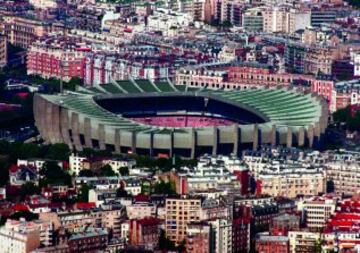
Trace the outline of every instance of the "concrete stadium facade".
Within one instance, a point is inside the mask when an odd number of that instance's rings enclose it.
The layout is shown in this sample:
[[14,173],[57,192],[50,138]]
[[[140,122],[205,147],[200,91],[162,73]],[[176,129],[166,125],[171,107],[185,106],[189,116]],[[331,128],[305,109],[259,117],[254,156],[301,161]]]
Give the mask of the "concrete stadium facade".
[[[106,149],[119,153],[126,153],[130,152],[155,156],[162,154],[170,156],[175,154],[185,157],[193,158],[205,153],[218,154],[239,153],[245,148],[257,149],[262,144],[311,147],[320,141],[328,123],[328,108],[326,102],[312,94],[304,94],[292,89],[264,89],[241,91],[214,91],[208,90],[186,91],[156,92],[145,92],[113,94],[83,91],[64,95],[52,95],[36,94],[34,100],[34,113],[36,126],[45,142],[50,143],[66,143],[70,148],[80,151],[85,148]],[[132,121],[102,108],[96,101],[104,99],[118,99],[131,96],[136,97],[140,96],[153,98],[167,96],[200,96],[225,102],[254,113],[266,121],[262,123],[248,124],[243,125],[236,123],[230,126],[191,127],[175,128],[152,126]]]

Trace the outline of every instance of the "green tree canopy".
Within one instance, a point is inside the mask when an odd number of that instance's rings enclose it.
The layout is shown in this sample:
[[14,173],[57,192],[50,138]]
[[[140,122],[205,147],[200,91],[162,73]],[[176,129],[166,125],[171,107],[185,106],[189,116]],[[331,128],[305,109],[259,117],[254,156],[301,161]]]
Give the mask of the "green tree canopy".
[[46,158],[56,160],[64,161],[68,160],[70,153],[71,152],[67,144],[59,143],[57,144],[50,145],[46,155]]
[[175,184],[172,182],[165,182],[162,180],[161,180],[154,185],[153,189],[153,193],[158,194],[164,194],[175,195],[176,193]]
[[46,162],[43,167],[40,171],[40,175],[42,176],[41,182],[41,186],[45,186],[49,184],[51,185],[55,185],[57,184],[62,185],[66,185],[71,186],[72,182],[71,181],[71,176],[65,170],[58,166],[56,162]]
[[41,191],[39,187],[32,182],[26,182],[21,186],[19,196],[20,194],[21,199],[24,200],[26,196],[30,196],[32,195],[39,194]]
[[108,177],[113,176],[117,175],[116,174],[113,170],[111,166],[108,164],[107,164],[101,168],[100,169],[98,175],[101,176]]
[[86,184],[82,184],[79,190],[78,189],[77,199],[78,201],[83,202],[88,202],[88,198],[90,187]]
[[129,168],[126,166],[122,167],[120,167],[119,170],[120,175],[123,176],[128,176],[129,174]]

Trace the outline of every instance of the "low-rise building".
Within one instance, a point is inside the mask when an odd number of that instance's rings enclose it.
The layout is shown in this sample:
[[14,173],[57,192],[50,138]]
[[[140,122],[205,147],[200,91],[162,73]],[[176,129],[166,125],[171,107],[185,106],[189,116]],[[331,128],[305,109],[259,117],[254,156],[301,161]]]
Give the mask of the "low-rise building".
[[256,236],[255,242],[255,246],[256,252],[263,253],[288,253],[289,251],[289,239],[287,236],[273,235],[269,235],[269,233],[261,233]]

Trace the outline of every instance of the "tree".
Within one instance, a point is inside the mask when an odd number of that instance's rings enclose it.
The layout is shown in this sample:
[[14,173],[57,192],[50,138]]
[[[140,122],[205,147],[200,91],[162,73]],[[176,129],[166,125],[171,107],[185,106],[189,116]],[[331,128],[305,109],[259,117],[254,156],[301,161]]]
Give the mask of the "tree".
[[327,193],[331,193],[335,192],[335,185],[333,180],[328,180],[326,186],[326,191]]
[[82,184],[78,192],[78,193],[77,197],[78,201],[83,202],[88,202],[88,198],[90,187],[86,184]]
[[94,174],[91,170],[87,169],[83,169],[82,171],[81,169],[78,176],[81,177],[93,177],[94,175]]
[[50,146],[49,147],[46,157],[46,158],[54,160],[58,160],[63,161],[68,160],[70,154],[70,150],[68,146],[67,145],[62,143],[57,143],[59,144],[54,144]]
[[126,166],[122,167],[120,167],[119,170],[120,175],[123,176],[128,176],[129,174],[129,168]]
[[117,197],[127,197],[129,196],[128,192],[121,187],[117,189],[116,194]]
[[348,121],[350,119],[351,115],[350,107],[345,107],[347,108],[340,109],[333,113],[333,119],[335,123],[344,123]]
[[153,193],[158,194],[164,194],[175,195],[176,193],[175,184],[172,182],[164,182],[162,179],[159,183],[158,181],[154,186],[153,191]]
[[32,182],[27,182],[22,185],[21,184],[20,192],[20,196],[22,200],[24,200],[26,196],[37,194],[41,193],[40,192],[40,188],[37,186]]
[[170,251],[174,251],[176,249],[175,245],[172,241],[167,238],[164,230],[162,230],[160,231],[159,242],[159,249],[163,251],[166,250]]
[[360,1],[356,0],[346,0],[347,2],[355,8],[360,8]]
[[66,185],[71,186],[72,182],[71,181],[71,176],[64,170],[58,166],[56,162],[46,162],[43,167],[40,171],[40,175],[42,176],[42,184],[40,185],[44,186],[47,184],[53,185],[57,184],[62,185]]
[[27,221],[37,220],[39,218],[38,214],[33,213],[28,211],[19,211],[17,212],[16,212],[9,216],[10,220],[11,219],[19,220],[21,218],[25,218],[26,222]]
[[116,175],[111,166],[107,164],[108,165],[103,166],[100,170],[99,172],[99,176],[110,177],[110,176],[114,176]]
[[9,164],[7,162],[1,161],[0,164],[0,186],[2,186],[6,185],[9,179]]

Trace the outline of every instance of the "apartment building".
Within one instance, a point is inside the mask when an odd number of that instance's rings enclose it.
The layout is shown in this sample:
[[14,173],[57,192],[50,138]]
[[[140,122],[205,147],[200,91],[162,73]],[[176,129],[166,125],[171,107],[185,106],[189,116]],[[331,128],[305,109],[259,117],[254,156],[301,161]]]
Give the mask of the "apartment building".
[[200,222],[193,222],[195,223],[190,223],[187,225],[186,234],[186,252],[189,253],[210,253],[211,251],[211,227],[208,223]]
[[263,26],[264,21],[263,14],[263,9],[259,7],[255,8],[248,9],[243,13],[242,20],[243,27],[246,31],[253,32],[259,32],[263,31]]
[[303,29],[311,25],[310,18],[310,11],[295,9],[283,6],[276,6],[274,7],[267,7],[263,12],[263,26],[264,24],[263,30],[264,32],[277,33],[275,32],[284,33],[293,33],[298,30]]
[[21,218],[20,220],[16,220],[8,219],[5,225],[6,228],[9,229],[16,231],[38,231],[39,233],[40,243],[45,246],[51,246],[53,245],[54,233],[54,227],[52,223],[48,221],[39,220],[29,221],[29,222],[24,219]]
[[289,251],[289,240],[287,236],[284,236],[270,235],[267,233],[261,233],[256,236],[255,246],[256,252],[263,253],[288,253]]
[[153,217],[146,217],[146,218],[135,220],[130,220],[129,239],[129,244],[133,246],[142,247],[143,247],[148,250],[154,250],[158,244],[158,242],[160,231],[161,221]]
[[195,198],[191,198],[184,196],[178,198],[167,198],[165,206],[166,214],[166,226],[165,228],[167,237],[171,240],[178,244],[182,242],[186,238],[186,234],[187,226],[190,222],[198,222],[200,219],[201,203],[201,199]]
[[80,155],[76,153],[72,153],[69,157],[69,162],[70,172],[76,175],[78,175],[81,170],[87,169],[91,170],[95,170],[106,165],[109,165],[116,174],[119,174],[119,169],[123,167],[128,167],[129,169],[133,167],[136,163],[134,160],[130,159],[122,159],[103,157],[88,157]]
[[4,34],[7,36],[8,42],[14,45],[19,46],[23,48],[29,48],[35,40],[47,34],[52,29],[50,24],[42,21],[25,17],[11,16],[3,16],[4,22],[3,21],[4,28]]
[[29,253],[34,250],[40,246],[40,231],[36,229],[28,229],[22,226],[13,226],[12,222],[8,222],[0,228],[0,232],[1,250],[2,253]]
[[300,253],[298,252],[305,253],[312,253],[316,252],[316,247],[319,242],[321,237],[320,233],[305,231],[290,231],[288,236],[289,238],[289,252],[292,253]]
[[325,177],[323,169],[319,168],[302,167],[301,165],[294,165],[288,164],[284,168],[279,164],[275,163],[269,167],[264,169],[258,176],[258,184],[261,189],[261,193],[266,194],[273,196],[282,196],[291,198],[295,198],[299,195],[303,195],[308,196],[313,195],[317,195],[325,192]]
[[337,200],[333,198],[321,197],[313,197],[307,200],[306,198],[303,202],[299,202],[298,207],[301,210],[303,210],[307,227],[312,231],[320,231],[325,226],[327,221],[330,217],[336,210]]
[[334,161],[326,164],[327,168],[327,179],[333,181],[334,191],[339,196],[343,195],[352,196],[352,195],[360,193],[360,164],[355,161],[345,162],[347,161]]
[[223,219],[210,220],[209,222],[212,226],[215,245],[214,250],[215,248],[214,252],[233,252],[232,249],[233,244],[232,241],[232,221],[226,218],[221,218]]
[[88,47],[79,40],[55,36],[57,37],[51,37],[34,42],[29,48],[27,55],[27,73],[30,75],[38,75],[46,79],[50,78],[63,79],[64,81],[68,81],[72,78],[77,77],[81,77],[82,63],[85,56],[85,51],[90,50]]
[[42,9],[53,8],[57,8],[57,1],[55,0],[30,0],[29,2],[36,8]]

